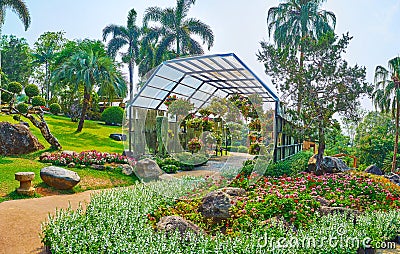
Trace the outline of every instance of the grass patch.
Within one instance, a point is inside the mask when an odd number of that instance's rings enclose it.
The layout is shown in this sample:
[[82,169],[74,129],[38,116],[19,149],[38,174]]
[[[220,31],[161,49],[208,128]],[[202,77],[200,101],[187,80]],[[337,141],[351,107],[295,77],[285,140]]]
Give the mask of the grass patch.
[[[43,183],[40,177],[40,170],[49,164],[39,162],[38,159],[41,153],[53,151],[43,137],[38,129],[29,122],[31,131],[46,148],[40,151],[25,155],[6,157],[0,157],[0,202],[7,200],[14,199],[27,198],[16,193],[15,189],[19,186],[19,182],[14,179],[15,172],[27,171],[34,172],[36,176],[33,184],[39,193],[36,197],[43,195],[49,195],[79,192],[91,189],[111,188],[111,187],[132,185],[138,178],[124,175],[119,169],[105,171],[101,171],[88,168],[80,169],[73,168],[72,170],[78,173],[81,178],[81,182],[70,191],[65,192],[57,191]],[[72,122],[69,118],[61,116],[46,115],[45,118],[53,135],[57,138],[65,150],[70,150],[78,152],[89,150],[95,150],[103,152],[118,153],[122,153],[123,149],[122,142],[113,140],[108,136],[112,133],[121,133],[121,127],[115,126],[108,126],[96,121],[85,121],[84,127],[81,133],[76,133],[77,123]],[[0,114],[0,122],[4,121],[16,123],[12,116]]]
[[[70,150],[78,152],[86,150],[96,150],[104,152],[109,152],[122,153],[123,149],[123,145],[121,141],[116,141],[108,137],[112,133],[121,133],[122,131],[121,126],[108,126],[101,123],[102,122],[86,120],[82,132],[78,133],[75,132],[78,124],[77,122],[72,122],[69,118],[62,116],[46,115],[45,118],[53,135],[57,138],[63,147],[63,150]],[[43,137],[40,132],[40,130],[35,127],[28,121],[31,127],[31,131],[46,148],[49,148],[50,146]],[[0,122],[5,121],[13,123],[18,123],[8,115],[0,115]]]

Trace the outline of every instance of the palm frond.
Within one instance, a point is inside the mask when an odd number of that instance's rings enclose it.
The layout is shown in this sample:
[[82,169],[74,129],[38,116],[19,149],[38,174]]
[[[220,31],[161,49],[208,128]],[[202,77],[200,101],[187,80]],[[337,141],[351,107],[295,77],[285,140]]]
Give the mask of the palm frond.
[[5,10],[8,8],[12,10],[18,17],[23,23],[24,25],[25,30],[27,30],[30,25],[31,21],[30,14],[26,4],[25,1],[21,0],[4,0],[0,1],[0,10],[1,14],[0,15],[0,19],[1,25],[4,24]]

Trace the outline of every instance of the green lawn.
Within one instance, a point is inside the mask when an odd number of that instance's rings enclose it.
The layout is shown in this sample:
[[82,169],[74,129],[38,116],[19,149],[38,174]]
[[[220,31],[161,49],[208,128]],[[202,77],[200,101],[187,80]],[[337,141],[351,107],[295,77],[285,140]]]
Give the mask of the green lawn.
[[[123,144],[119,141],[115,141],[109,138],[109,134],[114,133],[121,133],[121,127],[115,126],[107,126],[95,121],[85,121],[84,128],[81,133],[75,133],[77,123],[71,122],[69,118],[59,116],[47,115],[45,118],[53,135],[57,137],[64,150],[72,150],[78,152],[86,150],[96,150],[104,152],[113,152],[122,153],[123,149]],[[19,182],[14,179],[14,173],[22,171],[30,171],[35,172],[36,176],[33,184],[40,189],[47,189],[50,193],[55,191],[44,184],[40,178],[40,169],[48,165],[38,161],[39,155],[45,151],[49,151],[50,146],[41,135],[40,131],[29,122],[31,127],[30,128],[33,133],[46,148],[41,151],[27,155],[7,157],[0,157],[0,202],[11,199],[24,198],[15,193],[15,189],[19,186]],[[85,169],[77,169],[73,168],[72,170],[78,173],[81,178],[81,182],[71,191],[76,192],[92,189],[107,188],[118,186],[124,186],[133,184],[137,179],[133,177],[123,175],[120,170],[106,171],[100,171],[87,168]],[[0,121],[7,121],[12,123],[16,123],[12,116],[0,115]]]

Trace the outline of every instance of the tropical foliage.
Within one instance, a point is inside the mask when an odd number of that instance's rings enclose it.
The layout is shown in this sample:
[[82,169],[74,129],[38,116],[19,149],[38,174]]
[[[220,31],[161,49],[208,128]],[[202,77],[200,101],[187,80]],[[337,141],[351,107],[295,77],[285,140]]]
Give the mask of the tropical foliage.
[[27,30],[30,25],[31,21],[30,14],[24,0],[4,0],[0,1],[0,33],[1,31],[1,27],[4,25],[5,21],[6,11],[7,9],[11,9],[14,13],[16,13],[18,17],[23,23],[25,30]]
[[173,8],[167,8],[163,9],[159,7],[151,7],[147,8],[144,17],[144,25],[149,28],[149,22],[153,21],[158,24],[158,26],[150,27],[150,31],[147,35],[149,40],[156,38],[159,42],[156,52],[156,58],[161,59],[164,54],[170,50],[174,50],[176,55],[177,56],[199,54],[203,54],[204,50],[202,49],[201,44],[192,37],[193,35],[197,35],[209,49],[213,46],[214,36],[210,27],[198,19],[192,18],[187,18],[187,16],[191,6],[195,3],[195,0],[177,0],[177,5]]
[[129,86],[130,98],[132,99],[134,94],[136,93],[136,87],[134,90],[133,78],[133,74],[135,62],[139,60],[139,55],[140,37],[142,32],[140,28],[135,24],[136,22],[137,14],[135,10],[131,9],[128,14],[127,22],[127,26],[110,25],[106,26],[103,30],[103,41],[106,41],[108,36],[111,34],[112,36],[107,45],[107,50],[110,56],[114,58],[116,57],[118,51],[120,51],[123,47],[127,46],[127,51],[121,54],[123,62],[128,64],[129,76]]
[[112,59],[107,56],[102,44],[97,41],[87,41],[87,40],[80,43],[76,52],[69,57],[53,74],[54,81],[74,86],[74,90],[83,89],[83,104],[80,119],[77,130],[78,133],[82,130],[92,92],[95,88],[99,89],[98,94],[108,94],[112,96],[118,96],[125,97],[126,93],[126,84]]
[[392,111],[392,113],[395,118],[395,137],[393,157],[392,166],[392,173],[396,168],[396,164],[398,148],[399,138],[399,129],[400,107],[400,57],[392,58],[388,63],[388,69],[382,66],[377,66],[375,72],[375,90],[373,93],[373,98],[375,106],[381,110],[387,112]]

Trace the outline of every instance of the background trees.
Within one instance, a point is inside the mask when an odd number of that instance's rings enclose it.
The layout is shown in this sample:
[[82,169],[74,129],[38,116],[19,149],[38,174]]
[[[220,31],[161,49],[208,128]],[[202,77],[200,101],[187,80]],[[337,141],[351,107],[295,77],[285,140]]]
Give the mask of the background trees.
[[[318,134],[319,145],[317,163],[317,170],[319,170],[325,148],[326,129],[333,124],[333,114],[339,114],[347,118],[353,119],[358,117],[357,109],[361,103],[357,100],[360,96],[369,92],[371,88],[365,81],[365,68],[357,66],[351,67],[342,57],[351,39],[347,34],[338,39],[333,33],[327,33],[317,41],[309,37],[301,41],[301,46],[304,50],[304,58],[303,67],[300,67],[295,54],[290,53],[289,46],[282,49],[277,49],[272,45],[262,43],[262,51],[258,53],[259,60],[265,63],[266,73],[272,76],[274,84],[276,84],[285,97],[291,96],[292,101],[296,101],[297,87],[291,85],[302,83],[303,87],[302,96],[303,107],[300,115],[296,118],[305,124],[304,129]],[[288,104],[288,107],[293,109],[293,105]]]
[[79,124],[78,122],[77,133],[82,130],[88,106],[90,102],[92,91],[96,88],[98,89],[98,93],[102,95],[114,96],[118,95],[119,96],[126,97],[126,84],[112,59],[108,57],[103,45],[100,41],[92,41],[86,40],[79,43],[77,51],[70,56],[66,58],[66,60],[58,69],[54,71],[53,76],[55,82],[59,82],[68,85],[72,85],[73,90],[83,89],[83,104]]
[[195,2],[195,0],[177,0],[177,4],[176,7],[163,9],[158,7],[151,7],[146,9],[144,17],[144,24],[147,28],[150,21],[156,22],[160,26],[151,27],[147,36],[150,38],[157,38],[159,41],[158,47],[156,52],[156,56],[159,60],[164,54],[170,50],[175,50],[176,56],[179,56],[193,54],[205,54],[199,42],[192,38],[192,35],[196,35],[203,40],[203,44],[207,44],[209,50],[212,46],[214,41],[214,36],[210,27],[198,19],[192,18],[187,18],[188,12],[190,8]]
[[392,113],[395,118],[395,138],[393,156],[392,166],[391,171],[393,172],[396,168],[397,153],[398,149],[399,133],[400,102],[400,57],[392,58],[388,63],[388,69],[382,66],[377,66],[375,72],[375,90],[373,93],[373,101],[376,107],[380,109],[381,111],[386,112],[392,111]]
[[[333,12],[322,10],[321,6],[324,0],[290,0],[280,4],[276,7],[269,8],[267,20],[269,37],[272,37],[275,44],[278,48],[288,47],[291,52],[295,54],[299,53],[299,68],[303,67],[304,53],[304,48],[301,43],[301,40],[307,37],[317,40],[326,33],[333,31],[336,23],[336,17]],[[296,83],[297,87],[295,91],[297,96],[297,111],[300,112],[301,108],[303,91],[301,83]]]
[[1,65],[3,74],[1,84],[6,85],[6,81],[8,82],[17,81],[24,85],[27,85],[32,71],[32,61],[31,50],[27,42],[24,38],[18,38],[12,35],[3,35],[0,43],[2,48],[1,55]]
[[123,47],[127,46],[127,51],[122,54],[122,61],[128,64],[129,76],[129,88],[130,96],[131,100],[136,92],[136,88],[134,88],[133,79],[133,74],[135,62],[138,61],[139,53],[141,30],[135,23],[136,23],[137,14],[135,10],[131,9],[128,14],[126,27],[111,24],[107,26],[103,29],[103,41],[106,41],[107,37],[111,34],[112,36],[107,45],[107,50],[110,55],[115,58],[118,51],[120,51]]

